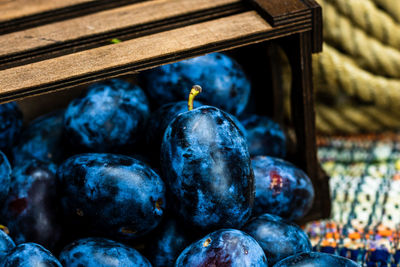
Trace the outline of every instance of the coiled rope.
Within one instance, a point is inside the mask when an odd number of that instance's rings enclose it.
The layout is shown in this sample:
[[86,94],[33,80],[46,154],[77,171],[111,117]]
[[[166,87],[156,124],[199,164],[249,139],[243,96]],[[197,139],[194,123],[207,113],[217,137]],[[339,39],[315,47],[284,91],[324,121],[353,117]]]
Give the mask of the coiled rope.
[[[323,8],[324,26],[324,51],[319,54],[313,55],[314,86],[317,100],[316,109],[316,124],[318,132],[327,134],[342,133],[353,133],[400,129],[400,0],[317,0]],[[285,110],[290,113],[290,105],[285,103]],[[286,80],[290,72],[284,71]]]

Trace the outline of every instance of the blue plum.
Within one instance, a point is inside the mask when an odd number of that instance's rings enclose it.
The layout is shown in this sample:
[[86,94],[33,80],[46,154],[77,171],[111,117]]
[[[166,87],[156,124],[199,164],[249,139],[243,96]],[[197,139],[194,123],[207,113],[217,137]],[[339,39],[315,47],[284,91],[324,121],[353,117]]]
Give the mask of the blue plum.
[[255,266],[259,267],[268,266],[268,260],[259,244],[249,235],[241,231],[234,229],[222,229],[207,235],[203,238],[187,247],[179,256],[175,264],[176,267],[185,266],[189,266],[193,267],[200,266],[221,266],[238,267]]
[[312,205],[314,197],[314,190],[310,179],[303,171],[292,164],[286,161],[276,158],[264,156],[257,156],[251,159],[255,177],[255,187],[256,193],[253,211],[254,216],[260,215],[266,213],[274,214],[289,220],[296,220],[301,218],[308,212]]
[[285,157],[286,153],[286,138],[284,133],[282,129],[279,124],[275,122],[271,119],[265,116],[261,116],[254,114],[240,120],[242,123],[246,130],[246,136],[250,155],[253,156],[262,155],[266,155],[281,158]]
[[270,266],[285,258],[292,255],[303,252],[311,252],[312,247],[307,235],[305,234],[303,230],[296,225],[281,218],[275,215],[265,214],[257,217],[248,222],[242,229],[245,232],[251,236],[259,243],[268,259]]
[[200,230],[217,229],[223,227],[235,227],[240,228],[248,219],[251,214],[254,198],[254,176],[245,138],[232,120],[230,115],[214,107],[208,106],[204,106],[178,115],[169,125],[164,136],[161,151],[161,163],[164,175],[174,199],[175,209],[183,220]]
[[140,138],[149,114],[149,109],[147,97],[139,86],[133,85],[125,81],[116,79],[113,79],[108,81],[91,85],[87,93],[84,97],[73,100],[66,109],[64,117],[64,128],[71,143],[76,145],[84,149],[96,152],[113,152],[125,149],[136,144]]
[[109,239],[101,238],[85,238],[73,242],[65,247],[61,252],[59,257],[60,261],[64,267],[79,267],[83,266],[88,267],[121,267],[136,266],[151,267],[149,261],[133,248],[127,246]]
[[151,240],[149,244],[146,249],[146,253],[145,254],[153,265],[154,266],[173,266],[177,258],[182,251],[193,241],[192,234],[188,233],[184,226],[182,225],[176,220],[172,218],[168,218],[167,220],[163,222],[153,235],[151,236]]
[[0,105],[0,150],[6,151],[6,150],[10,149],[15,142],[19,136],[20,132],[22,128],[22,114],[15,102],[3,104]]
[[19,165],[31,159],[36,159],[45,162],[49,162],[60,163],[64,158],[66,149],[63,140],[63,121],[64,111],[57,111],[42,116],[32,121],[28,127],[22,132],[21,137],[17,145],[12,148],[13,153],[14,165]]
[[58,169],[58,179],[61,190],[60,192],[61,202],[65,218],[78,225],[78,228],[85,228],[94,234],[127,240],[136,238],[154,229],[160,223],[166,205],[165,194],[165,186],[162,180],[150,167],[138,160],[127,156],[102,153],[87,153],[73,156],[65,161]]
[[353,261],[343,257],[319,252],[306,252],[294,255],[282,260],[273,266],[276,267],[306,267],[310,266],[317,267],[325,267],[329,266],[340,267],[360,267],[362,266]]
[[8,193],[10,188],[11,176],[12,171],[11,166],[6,156],[3,152],[0,151],[0,204],[4,201],[7,196]]
[[[188,111],[188,105],[187,101],[180,101],[166,104],[161,107],[151,114],[147,124],[146,137],[146,144],[152,149],[148,149],[151,151],[155,161],[160,159],[160,149],[165,130],[171,121],[179,114]],[[199,102],[195,100],[194,105],[196,107],[203,105]]]
[[25,243],[19,245],[12,250],[7,256],[4,262],[3,267],[31,267],[35,266],[39,267],[62,267],[59,261],[46,249],[39,244],[31,243]]
[[206,104],[218,107],[232,114],[237,115],[243,111],[247,104],[250,92],[250,83],[239,64],[231,58],[221,53],[214,53],[198,57],[159,67],[151,70],[144,73],[143,78],[145,82],[149,96],[160,105],[177,101],[185,100],[193,84],[200,84],[208,90],[198,97],[198,100]]
[[6,256],[15,246],[14,242],[13,241],[6,233],[1,230],[0,231],[0,267]]
[[61,228],[58,214],[59,208],[57,204],[58,200],[56,186],[56,166],[51,163],[44,163],[34,160],[14,168],[10,185],[10,191],[2,210],[2,214],[4,222],[10,230],[11,236],[17,244],[28,242],[35,242],[50,248],[54,247],[61,237]]
[[[175,117],[181,113],[188,111],[188,101],[180,101],[166,104],[161,107],[152,114],[148,122],[147,127],[146,137],[148,146],[152,148],[150,150],[156,158],[155,160],[159,161],[160,157],[160,149],[165,131],[170,123]],[[245,128],[240,122],[234,115],[230,115],[231,118],[241,131],[245,134]],[[198,107],[202,106],[202,102],[194,101],[194,107]]]

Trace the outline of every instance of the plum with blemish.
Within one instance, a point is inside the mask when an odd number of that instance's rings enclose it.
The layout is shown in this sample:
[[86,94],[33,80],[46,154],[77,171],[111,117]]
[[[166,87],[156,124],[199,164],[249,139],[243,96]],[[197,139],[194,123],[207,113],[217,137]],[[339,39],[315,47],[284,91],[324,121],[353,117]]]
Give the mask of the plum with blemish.
[[[174,203],[174,207],[180,217],[187,223],[199,230],[210,230],[225,227],[235,227],[240,228],[248,219],[251,213],[254,199],[254,177],[246,142],[244,137],[229,114],[217,108],[209,106],[203,106],[180,114],[169,124],[164,136],[161,149],[161,163],[164,176],[169,186]],[[196,91],[194,86],[192,92]]]
[[11,176],[12,171],[11,166],[6,156],[3,152],[0,151],[0,204],[5,200],[8,194],[10,188]]
[[147,97],[139,86],[131,84],[125,81],[117,79],[113,79],[108,81],[95,84],[90,86],[87,93],[84,97],[73,100],[66,109],[64,117],[64,128],[67,136],[71,143],[87,151],[100,152],[113,152],[127,149],[132,146],[138,143],[141,138],[142,133],[149,115],[149,109]]
[[286,258],[272,266],[277,267],[306,267],[310,266],[317,267],[325,267],[329,266],[340,267],[360,267],[362,266],[353,261],[349,259],[340,256],[318,252],[303,252],[305,253],[300,253]]
[[66,153],[66,148],[63,137],[63,121],[64,111],[56,111],[42,116],[32,121],[26,129],[22,132],[21,137],[17,145],[13,147],[13,160],[14,165],[24,164],[27,160],[35,159],[46,162],[62,163]]
[[265,116],[253,114],[244,118],[240,120],[246,130],[246,136],[249,149],[250,156],[264,155],[276,157],[281,158],[285,157],[286,153],[286,138],[284,133],[282,129],[279,124],[275,122],[271,119]]
[[289,162],[276,158],[264,156],[257,156],[251,159],[255,178],[255,201],[253,211],[254,216],[260,215],[265,213],[274,214],[289,220],[296,220],[302,218],[310,209],[312,205],[314,197],[314,190],[310,179],[303,171]]
[[8,103],[2,104],[0,106],[0,150],[7,151],[12,147],[19,136],[20,132],[22,128],[22,114],[20,110],[15,102]]
[[292,255],[303,252],[310,252],[312,248],[311,244],[305,232],[298,226],[275,215],[265,214],[254,218],[245,225],[242,230],[251,236],[259,243],[268,259],[270,266],[285,258]]
[[205,104],[217,107],[234,115],[238,115],[243,111],[247,104],[250,92],[250,83],[241,67],[236,61],[224,54],[217,53],[210,54],[158,67],[143,73],[142,77],[146,85],[149,96],[159,105],[178,101],[185,100],[193,84],[200,84],[208,90],[198,97],[199,101]]
[[14,242],[13,241],[4,231],[0,230],[0,267],[6,256],[15,246]]
[[33,160],[22,165],[18,166],[13,169],[9,193],[3,205],[2,212],[3,223],[9,228],[11,237],[13,238],[16,244],[27,242],[35,242],[51,249],[57,244],[61,237],[62,230],[60,226],[58,199],[56,187],[56,166],[51,163],[45,163]]
[[132,266],[151,267],[149,261],[133,248],[127,246],[109,239],[101,238],[86,238],[77,240],[66,246],[61,252],[59,257],[60,261],[64,267],[83,267],[81,266],[90,267],[127,267]]
[[254,266],[261,267],[268,266],[268,260],[259,244],[249,235],[241,231],[234,229],[222,229],[207,235],[203,238],[187,247],[179,256],[175,264],[176,267],[191,266],[191,267],[202,266],[218,266],[241,267]]
[[132,239],[145,234],[155,228],[162,219],[166,203],[165,196],[165,186],[159,175],[143,162],[127,156],[103,153],[87,153],[73,156],[65,161],[58,169],[58,179],[60,187],[61,203],[65,219],[78,226],[76,228],[101,236],[108,236],[119,239],[126,240]]
[[62,266],[55,256],[53,256],[50,251],[38,244],[32,243],[25,243],[17,246],[7,255],[5,260],[2,266],[5,267],[34,267],[32,266],[39,267],[62,267]]

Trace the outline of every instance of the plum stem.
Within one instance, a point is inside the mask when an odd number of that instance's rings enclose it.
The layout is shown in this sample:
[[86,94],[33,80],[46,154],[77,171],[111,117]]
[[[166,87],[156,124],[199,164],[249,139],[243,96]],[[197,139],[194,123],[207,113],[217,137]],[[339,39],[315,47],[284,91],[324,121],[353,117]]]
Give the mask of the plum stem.
[[189,95],[188,104],[188,109],[189,111],[193,110],[193,105],[194,99],[198,94],[202,92],[202,90],[201,86],[197,85],[194,85],[191,90]]

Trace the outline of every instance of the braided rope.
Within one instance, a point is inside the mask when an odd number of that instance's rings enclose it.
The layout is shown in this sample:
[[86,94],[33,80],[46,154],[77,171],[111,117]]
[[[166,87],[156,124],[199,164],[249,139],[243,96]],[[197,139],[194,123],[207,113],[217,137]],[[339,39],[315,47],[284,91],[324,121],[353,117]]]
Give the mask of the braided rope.
[[[367,33],[376,38],[383,43],[391,46],[397,49],[400,49],[400,26],[392,17],[381,10],[372,2],[369,0],[324,0],[334,5],[340,13],[352,20],[354,22]],[[400,8],[400,3],[397,4]]]
[[393,18],[399,22],[400,22],[400,5],[398,0],[373,0],[376,4],[386,10]]
[[376,39],[367,35],[363,30],[353,25],[351,20],[337,12],[336,8],[331,4],[321,0],[324,12],[324,37],[327,42],[341,49],[353,57],[361,67],[365,68],[379,74],[395,78],[400,78],[400,51],[381,43]]
[[326,43],[324,45],[324,53],[313,56],[314,81],[317,89],[335,96],[340,89],[349,96],[357,98],[365,102],[370,103],[382,108],[394,110],[400,110],[400,79],[391,79],[374,75],[360,68],[352,59],[338,51]]

